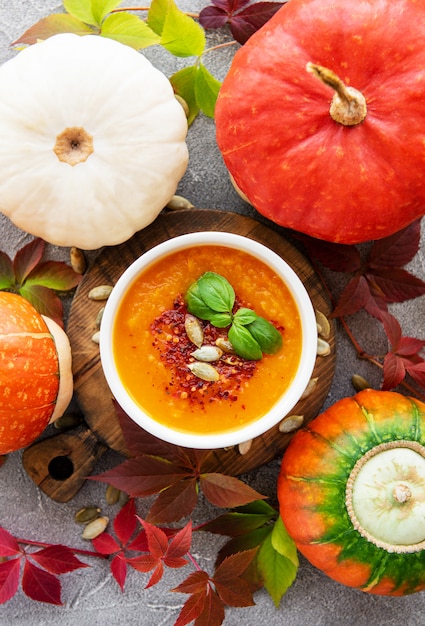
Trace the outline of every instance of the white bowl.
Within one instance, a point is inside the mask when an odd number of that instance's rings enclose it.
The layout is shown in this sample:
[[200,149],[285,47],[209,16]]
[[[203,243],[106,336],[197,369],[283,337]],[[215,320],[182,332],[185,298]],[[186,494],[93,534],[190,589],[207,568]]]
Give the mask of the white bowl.
[[[201,449],[213,449],[236,445],[265,433],[283,419],[298,402],[310,379],[315,364],[317,349],[317,333],[315,313],[308,294],[301,280],[288,264],[277,254],[265,246],[249,238],[227,232],[199,232],[179,236],[168,240],[147,251],[127,268],[116,283],[107,301],[103,315],[100,332],[100,349],[101,361],[106,380],[116,400],[123,410],[141,427],[160,439],[180,446]],[[131,285],[146,268],[169,254],[185,249],[205,245],[214,245],[238,249],[257,258],[270,267],[284,282],[292,295],[300,314],[302,334],[302,346],[300,362],[292,383],[269,411],[241,428],[227,432],[206,434],[182,432],[171,428],[157,421],[143,410],[130,396],[121,381],[116,369],[113,348],[113,330],[116,313],[124,296]]]

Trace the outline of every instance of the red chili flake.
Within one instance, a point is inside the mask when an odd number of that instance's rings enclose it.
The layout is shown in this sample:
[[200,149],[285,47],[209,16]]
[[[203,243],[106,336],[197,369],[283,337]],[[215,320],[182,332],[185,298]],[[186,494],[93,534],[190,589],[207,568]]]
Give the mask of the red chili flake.
[[[174,301],[172,309],[166,310],[151,323],[151,330],[153,337],[152,345],[158,350],[159,357],[166,365],[172,373],[172,382],[173,390],[167,389],[167,393],[172,393],[173,397],[187,398],[189,402],[204,406],[205,400],[211,401],[226,401],[235,402],[238,398],[237,394],[242,384],[253,376],[257,368],[257,362],[246,360],[236,355],[223,354],[218,360],[211,364],[216,368],[221,378],[217,381],[205,381],[200,379],[188,369],[188,364],[196,360],[190,355],[196,348],[187,335],[185,329],[185,317],[188,312],[183,298],[180,294]],[[208,322],[200,320],[204,334],[204,344],[214,344],[219,337],[227,339],[227,333],[226,329],[217,328]]]

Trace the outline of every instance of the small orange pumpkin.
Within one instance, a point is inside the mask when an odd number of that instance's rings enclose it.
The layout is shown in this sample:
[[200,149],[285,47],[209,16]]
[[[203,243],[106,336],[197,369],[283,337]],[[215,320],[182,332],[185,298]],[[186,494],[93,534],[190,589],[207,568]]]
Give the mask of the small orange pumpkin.
[[70,402],[73,390],[70,345],[65,332],[53,321],[39,314],[29,302],[19,295],[0,291],[0,454],[5,454],[25,447],[34,441],[44,430],[49,423],[61,415]]

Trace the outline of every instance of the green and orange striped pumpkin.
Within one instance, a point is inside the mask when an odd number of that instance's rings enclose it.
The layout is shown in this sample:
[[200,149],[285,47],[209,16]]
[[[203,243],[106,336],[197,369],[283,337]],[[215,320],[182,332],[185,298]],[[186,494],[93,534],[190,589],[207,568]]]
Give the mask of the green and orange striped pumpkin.
[[54,421],[65,410],[71,399],[73,386],[72,377],[71,350],[66,334],[55,322],[39,314],[29,302],[17,294],[6,292],[0,292],[0,454],[5,454],[25,447],[34,441],[45,429],[50,421]]
[[301,553],[315,566],[340,583],[374,594],[400,596],[425,589],[425,404],[415,399],[396,393],[368,389],[334,404],[294,436],[283,457],[278,483],[278,496],[282,520]]

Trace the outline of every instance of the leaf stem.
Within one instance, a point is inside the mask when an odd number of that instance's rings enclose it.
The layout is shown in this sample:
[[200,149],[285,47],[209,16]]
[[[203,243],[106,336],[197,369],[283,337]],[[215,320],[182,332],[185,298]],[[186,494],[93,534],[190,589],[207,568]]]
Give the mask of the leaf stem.
[[[18,543],[20,544],[37,547],[49,547],[57,544],[54,544],[32,540],[30,540],[19,538],[15,538]],[[83,549],[73,548],[66,546],[73,552],[77,554],[88,556],[92,556],[105,559],[108,558],[108,555],[104,555],[97,552]]]
[[190,552],[187,552],[186,555],[194,567],[197,571],[202,571],[201,568]]
[[231,46],[239,44],[236,40],[232,40],[232,41],[219,44],[213,46],[209,48],[207,48],[203,51],[202,56],[206,54],[207,53],[218,50],[222,48],[228,47]]
[[[139,7],[135,6],[133,7],[119,7],[111,10],[110,13],[124,12],[135,11],[149,11],[151,7]],[[195,19],[199,18],[199,14],[191,12],[184,12],[186,15]]]

